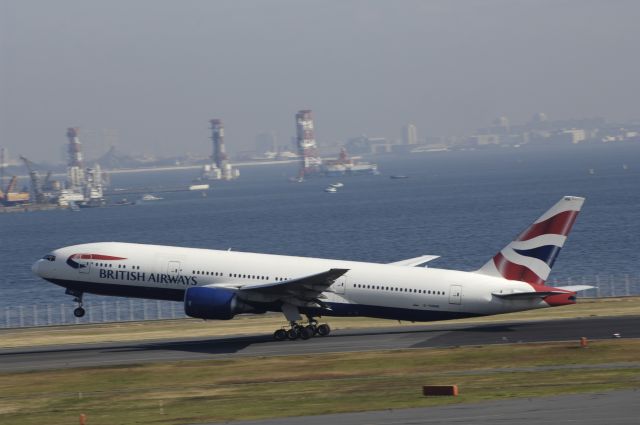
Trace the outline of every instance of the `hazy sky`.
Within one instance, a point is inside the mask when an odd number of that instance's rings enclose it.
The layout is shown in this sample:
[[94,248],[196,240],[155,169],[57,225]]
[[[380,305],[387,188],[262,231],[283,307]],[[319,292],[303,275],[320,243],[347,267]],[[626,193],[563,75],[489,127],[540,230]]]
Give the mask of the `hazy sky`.
[[639,1],[540,0],[394,1],[304,0],[175,0],[0,0],[0,146],[8,147],[12,156],[22,153],[36,160],[59,160],[67,126],[80,126],[89,155],[107,149],[101,133],[106,129],[117,130],[117,147],[126,152],[155,152],[169,156],[183,152],[210,153],[208,119],[222,118],[230,151],[253,146],[256,133],[274,131],[283,145],[294,135],[294,113],[306,107],[314,111],[318,140],[332,142],[363,134],[399,139],[404,123],[415,122],[420,137],[427,135],[465,134],[505,113],[514,122],[526,121],[535,111],[544,111],[552,118],[600,116],[613,120],[640,119],[640,57],[638,53],[640,5]]

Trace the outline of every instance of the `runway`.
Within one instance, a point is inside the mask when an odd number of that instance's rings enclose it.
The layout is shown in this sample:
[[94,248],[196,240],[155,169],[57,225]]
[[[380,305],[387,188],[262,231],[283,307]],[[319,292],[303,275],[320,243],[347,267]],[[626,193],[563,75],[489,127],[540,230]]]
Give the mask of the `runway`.
[[54,346],[0,350],[0,372],[6,372],[117,365],[165,361],[219,359],[237,356],[275,356],[417,348],[553,341],[579,341],[580,337],[592,339],[610,339],[617,333],[623,338],[640,338],[640,316],[615,317],[589,318],[474,325],[449,324],[427,325],[398,328],[377,328],[354,330],[337,330],[327,337],[316,337],[306,341],[301,340],[277,342],[273,340],[271,335],[262,335],[210,338],[191,338],[155,341]]

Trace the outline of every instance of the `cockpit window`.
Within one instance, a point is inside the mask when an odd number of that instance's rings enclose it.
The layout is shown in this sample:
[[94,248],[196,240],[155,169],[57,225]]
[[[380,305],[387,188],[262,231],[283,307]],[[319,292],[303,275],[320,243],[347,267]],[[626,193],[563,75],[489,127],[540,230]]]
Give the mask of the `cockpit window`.
[[42,258],[48,261],[53,262],[55,261],[55,256],[50,254],[46,255]]

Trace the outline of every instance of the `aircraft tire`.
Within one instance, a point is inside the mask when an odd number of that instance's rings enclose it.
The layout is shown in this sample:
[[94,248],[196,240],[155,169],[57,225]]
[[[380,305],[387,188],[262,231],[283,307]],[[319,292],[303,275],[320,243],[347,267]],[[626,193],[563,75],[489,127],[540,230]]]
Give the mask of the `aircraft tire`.
[[287,337],[288,339],[293,340],[298,339],[300,335],[300,333],[297,328],[292,328],[286,331]]
[[85,310],[81,307],[77,307],[73,312],[74,316],[80,318],[84,316],[85,314]]
[[279,329],[274,332],[274,339],[278,341],[282,341],[288,338],[287,333],[284,329]]
[[302,327],[299,332],[300,334],[300,338],[304,340],[307,340],[313,337],[313,331],[307,327]]
[[310,325],[306,326],[306,329],[309,329],[312,333],[312,335],[316,335],[318,333],[317,326],[313,325]]
[[318,326],[318,334],[321,336],[326,336],[330,334],[331,330],[328,324],[322,324]]

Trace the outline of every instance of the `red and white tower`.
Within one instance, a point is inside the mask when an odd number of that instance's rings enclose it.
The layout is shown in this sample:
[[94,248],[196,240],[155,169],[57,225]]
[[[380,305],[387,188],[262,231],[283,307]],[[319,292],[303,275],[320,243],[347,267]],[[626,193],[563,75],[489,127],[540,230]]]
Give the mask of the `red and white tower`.
[[68,157],[67,180],[69,188],[77,190],[83,186],[85,182],[85,178],[83,166],[83,161],[81,148],[81,144],[78,137],[79,129],[69,127],[66,134],[69,141],[68,148]]
[[224,143],[224,128],[221,119],[211,119],[210,121],[212,134],[211,138],[213,145],[213,149],[211,158],[213,162],[220,170],[224,170],[224,167],[228,160]]
[[300,177],[319,172],[322,161],[318,153],[316,141],[314,135],[314,125],[311,110],[300,110],[296,115],[297,145],[299,154],[302,159],[300,173]]
[[67,136],[69,141],[68,150],[68,167],[74,167],[74,166],[82,168],[83,166],[83,162],[81,148],[81,144],[78,136],[79,128],[67,128]]
[[221,119],[211,119],[210,121],[211,127],[212,153],[211,157],[212,163],[204,166],[201,179],[206,180],[230,180],[239,177],[239,170],[232,168],[227,155],[224,142],[224,128]]

